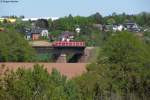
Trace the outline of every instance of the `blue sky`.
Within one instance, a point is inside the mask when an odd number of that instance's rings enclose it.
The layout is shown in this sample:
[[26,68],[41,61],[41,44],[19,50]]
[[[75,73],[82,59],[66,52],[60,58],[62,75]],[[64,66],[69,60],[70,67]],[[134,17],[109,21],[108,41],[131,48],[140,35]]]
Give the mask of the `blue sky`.
[[59,17],[66,16],[70,14],[74,15],[88,16],[94,13],[99,12],[103,15],[109,15],[113,13],[114,12],[120,13],[124,12],[130,14],[136,14],[143,11],[150,12],[150,0],[19,0],[19,3],[10,3],[8,4],[0,3],[0,16],[13,15],[17,15],[17,16],[21,15],[25,15],[25,17]]

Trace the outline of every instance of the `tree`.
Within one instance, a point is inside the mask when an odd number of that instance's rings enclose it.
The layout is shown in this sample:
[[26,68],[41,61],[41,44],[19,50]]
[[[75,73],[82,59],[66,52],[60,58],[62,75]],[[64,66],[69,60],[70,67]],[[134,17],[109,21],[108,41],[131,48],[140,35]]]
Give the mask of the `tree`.
[[42,67],[44,66],[36,64],[38,65],[34,65],[34,67],[31,71],[31,69],[18,68],[16,72],[12,71],[8,71],[5,75],[0,82],[0,98],[4,99],[5,100],[50,100],[79,100],[79,93],[75,83],[71,80],[67,80],[65,76],[61,75],[56,69],[53,69],[51,74],[50,74],[46,71],[48,70]]
[[49,24],[47,20],[45,19],[38,19],[35,23],[35,25],[36,27],[48,29],[49,28]]
[[51,18],[49,20],[48,18],[49,30],[52,30],[52,24],[53,22]]
[[[23,22],[21,18],[17,18],[16,20],[16,24],[15,22],[14,27],[16,31],[24,36],[25,36],[26,30],[26,29],[30,29],[31,27],[31,22],[28,21],[24,22]],[[12,28],[12,25],[11,26]]]
[[110,24],[111,25],[116,23],[116,21],[112,18],[111,18],[107,20],[107,24]]
[[[146,86],[149,87],[148,83],[149,81],[143,79],[142,77],[145,76],[146,79],[147,77],[148,79],[149,75],[144,76],[146,69],[148,73],[150,70],[149,66],[150,68],[149,62],[150,64],[150,58],[149,49],[146,45],[133,35],[130,33],[121,33],[111,38],[106,44],[103,48],[101,52],[102,54],[99,55],[98,59],[99,69],[101,73],[101,77],[104,77],[105,80],[104,80],[109,86],[109,88],[112,88],[117,91],[121,91],[121,92],[126,94],[126,96],[131,93],[135,94],[136,96],[136,93],[143,98],[149,94],[148,92],[148,94],[144,92],[146,89],[144,85],[143,87],[143,84],[147,84]],[[142,83],[145,82],[147,83]]]
[[9,28],[8,28],[6,32],[1,32],[0,35],[0,62],[11,61],[19,61],[17,62],[21,61],[19,62],[26,61],[30,61],[32,60],[32,56],[34,56],[34,51],[31,46],[29,46],[28,42],[18,33],[12,28],[13,29]]
[[[150,71],[150,60],[149,47],[131,33],[122,32],[115,35],[110,38],[109,39],[107,43],[98,51],[100,52],[98,57],[96,61],[90,64],[87,68],[88,72],[84,76],[80,77],[85,79],[81,80],[78,80],[77,82],[82,90],[81,91],[82,95],[90,94],[92,90],[93,95],[88,95],[93,97],[91,98],[99,98],[104,99],[104,100],[109,98],[112,99],[112,97],[120,98],[124,100],[132,100],[135,98],[146,99],[150,98],[149,97],[150,92],[148,92],[148,88],[150,87],[149,83],[150,81],[149,79],[150,75],[148,74]],[[85,84],[89,82],[89,81],[93,84]],[[84,85],[84,90],[82,88]],[[95,78],[90,78],[93,77]]]
[[102,15],[98,12],[94,14],[89,17],[93,19],[95,23],[99,24],[103,24],[103,19]]
[[144,39],[145,43],[149,44],[150,46],[150,32],[145,32],[144,35]]

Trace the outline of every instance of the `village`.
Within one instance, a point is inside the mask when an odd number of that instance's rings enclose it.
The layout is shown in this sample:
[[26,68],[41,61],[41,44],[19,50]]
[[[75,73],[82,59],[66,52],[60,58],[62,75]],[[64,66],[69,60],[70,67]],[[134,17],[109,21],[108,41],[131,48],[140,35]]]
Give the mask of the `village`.
[[[70,63],[79,63],[77,62],[83,63],[87,63],[91,61],[92,58],[93,60],[93,53],[98,46],[97,44],[89,44],[85,41],[81,39],[77,39],[83,34],[82,29],[83,31],[82,27],[83,27],[86,32],[88,30],[84,27],[82,26],[76,25],[76,27],[73,27],[72,31],[67,30],[63,30],[56,34],[52,34],[52,33],[46,25],[47,25],[49,20],[53,21],[51,23],[55,22],[56,21],[60,19],[56,17],[49,18],[51,17],[35,18],[25,18],[21,16],[20,18],[10,17],[5,16],[2,18],[0,18],[0,22],[3,23],[12,25],[17,23],[18,19],[22,22],[20,23],[26,23],[30,22],[30,27],[26,26],[25,26],[19,31],[22,31],[25,41],[26,39],[30,45],[34,48],[36,52],[39,57],[44,58],[44,56],[46,56],[45,61],[48,62],[65,63],[69,62]],[[110,32],[115,33],[124,31],[128,31],[134,33],[139,36],[142,37],[146,29],[144,29],[134,22],[127,22],[129,23],[117,24],[96,24],[94,23],[90,25],[86,25],[88,26],[86,27],[93,28],[93,30],[97,30],[99,39],[100,37],[100,33],[98,32],[101,32],[101,34],[105,34]],[[0,31],[5,31],[4,27],[0,28]],[[45,60],[41,60],[42,62]],[[83,33],[86,34],[88,33]],[[90,40],[93,41],[95,40]]]
[[[21,21],[26,22],[31,21],[32,26],[31,27],[31,28],[24,29],[25,35],[25,39],[30,40],[34,40],[32,41],[39,40],[42,38],[48,39],[48,38],[50,39],[54,36],[50,36],[52,35],[48,33],[50,33],[48,29],[39,27],[36,27],[35,23],[39,20],[41,19],[49,21],[47,20],[51,19],[52,21],[60,19],[57,17],[51,17],[53,18],[47,17],[42,17],[44,18],[40,17],[42,18],[22,18]],[[114,31],[112,32],[121,31],[127,31],[125,30],[132,32],[140,33],[141,31],[141,33],[145,31],[147,31],[150,29],[144,29],[135,22],[127,22],[129,23],[117,24],[105,24],[107,25],[101,24],[93,24],[93,27],[97,28],[101,31]],[[79,34],[81,30],[81,28],[80,27],[76,27],[74,30],[74,32],[70,32],[67,30],[59,34],[61,35],[57,37],[59,41],[72,41],[75,35],[75,34]],[[5,16],[1,18],[0,17],[0,22],[6,22],[15,23],[17,19],[15,18],[9,18],[9,16]]]

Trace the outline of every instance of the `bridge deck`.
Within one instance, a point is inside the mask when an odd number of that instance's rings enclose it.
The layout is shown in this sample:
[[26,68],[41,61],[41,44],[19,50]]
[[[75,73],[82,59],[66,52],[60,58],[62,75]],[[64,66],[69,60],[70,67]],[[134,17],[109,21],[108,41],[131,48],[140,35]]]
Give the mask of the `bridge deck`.
[[78,47],[76,48],[81,47],[83,48],[86,47],[85,42],[64,42],[60,41],[51,43],[46,41],[33,41],[28,43],[33,47],[75,47],[73,48]]

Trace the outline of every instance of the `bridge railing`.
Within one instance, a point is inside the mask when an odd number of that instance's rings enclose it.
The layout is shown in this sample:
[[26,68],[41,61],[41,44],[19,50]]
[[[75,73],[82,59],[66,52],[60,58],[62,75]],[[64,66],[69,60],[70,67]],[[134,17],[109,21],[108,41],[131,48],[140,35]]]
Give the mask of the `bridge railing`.
[[53,42],[52,45],[54,47],[85,47],[85,45],[86,47],[85,42],[67,42],[63,41],[59,41],[57,42]]

